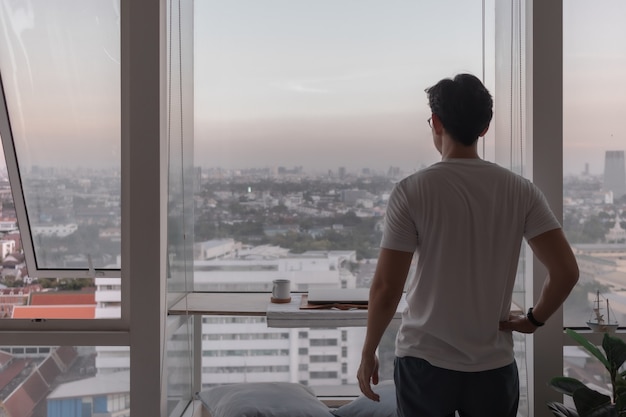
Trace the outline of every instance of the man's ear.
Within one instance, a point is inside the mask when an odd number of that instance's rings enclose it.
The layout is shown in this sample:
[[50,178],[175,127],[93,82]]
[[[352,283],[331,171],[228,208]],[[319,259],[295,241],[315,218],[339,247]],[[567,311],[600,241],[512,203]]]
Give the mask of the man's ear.
[[433,113],[432,116],[433,129],[434,129],[436,134],[438,135],[442,135],[443,125],[439,116]]
[[487,133],[489,129],[489,123],[485,128],[479,135],[479,137],[484,137]]

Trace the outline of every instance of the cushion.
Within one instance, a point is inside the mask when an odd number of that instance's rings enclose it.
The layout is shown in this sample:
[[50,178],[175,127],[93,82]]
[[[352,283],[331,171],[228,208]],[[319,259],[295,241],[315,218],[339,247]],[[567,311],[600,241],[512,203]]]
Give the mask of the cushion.
[[268,382],[266,383],[243,383],[217,386],[200,392],[196,395],[210,413],[211,417],[332,417],[330,409],[317,398],[311,389],[301,384],[282,382]]
[[373,390],[380,395],[380,401],[376,402],[362,395],[351,402],[340,407],[333,411],[332,414],[337,417],[396,417],[396,401],[395,386],[393,381],[386,381],[373,386]]

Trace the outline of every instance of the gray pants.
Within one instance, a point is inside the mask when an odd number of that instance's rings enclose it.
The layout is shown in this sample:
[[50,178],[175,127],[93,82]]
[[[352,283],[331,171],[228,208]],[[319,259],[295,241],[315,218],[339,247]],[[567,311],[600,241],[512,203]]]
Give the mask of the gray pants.
[[398,417],[453,417],[457,411],[460,417],[516,417],[519,400],[519,380],[516,362],[501,368],[478,372],[461,372],[436,367],[422,359],[411,357],[398,357],[395,361],[394,376],[398,409]]

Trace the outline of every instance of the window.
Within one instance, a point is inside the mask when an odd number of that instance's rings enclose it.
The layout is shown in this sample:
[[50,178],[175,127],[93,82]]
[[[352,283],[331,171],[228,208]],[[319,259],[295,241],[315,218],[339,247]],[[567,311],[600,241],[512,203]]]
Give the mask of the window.
[[[620,1],[603,2],[601,9],[592,8],[587,2],[577,0],[563,3],[563,208],[563,227],[576,255],[580,271],[579,283],[566,302],[564,310],[564,325],[585,331],[598,324],[624,327],[626,323],[624,292],[626,280],[623,263],[626,258],[626,174],[624,154],[626,150],[622,135],[626,85],[621,74],[626,68],[626,53],[614,43],[626,37],[626,31],[619,22],[626,16],[626,6]],[[603,370],[594,370],[595,362],[578,346],[565,345],[563,349],[563,374],[574,376],[598,390],[604,390],[608,386]],[[591,341],[600,346],[601,340],[597,334],[587,334]],[[572,340],[566,340],[566,344],[572,344]]]
[[337,362],[337,356],[335,355],[311,355],[310,358],[310,363],[329,362]]
[[121,126],[119,5],[114,2],[91,2],[4,4],[1,10],[5,31],[0,40],[0,56],[3,93],[6,100],[0,111],[11,124],[3,123],[1,133],[4,148],[13,151],[7,153],[7,166],[16,207],[16,212],[30,277],[55,279],[70,277],[95,279],[96,275],[119,277],[120,261],[121,224],[120,139]]
[[[493,61],[493,44],[483,42],[483,31],[493,27],[493,4],[478,1],[402,2],[390,8],[385,3],[319,1],[290,4],[271,0],[260,3],[199,2],[195,4],[193,121],[195,178],[193,291],[270,292],[273,278],[290,278],[292,291],[305,292],[312,286],[343,288],[370,287],[381,236],[382,217],[393,182],[439,159],[428,130],[424,89],[445,76],[468,70],[494,84],[485,60]],[[298,329],[288,335],[290,342],[298,344],[298,361],[309,361],[309,368],[322,356],[333,359],[335,367],[335,385],[342,385],[340,357],[348,359],[349,382],[356,391],[355,369],[364,330]],[[217,322],[203,328],[203,349],[213,349],[212,341],[246,340],[259,330],[254,326],[231,328],[228,336]],[[431,34],[439,29],[436,16],[452,16],[464,16],[450,33],[433,44]],[[384,350],[386,359],[392,357],[393,329]],[[248,356],[235,361],[250,363],[254,359]],[[213,377],[202,373],[203,383]]]
[[[191,269],[210,272],[193,277],[196,290],[269,291],[269,282],[247,280],[250,271],[267,271],[274,276],[281,266],[294,275],[324,266],[324,276],[341,287],[369,286],[373,240],[359,240],[360,225],[379,233],[364,214],[381,209],[378,201],[358,192],[372,186],[370,194],[386,196],[373,187],[379,176],[384,183],[420,166],[412,160],[384,159],[379,147],[384,140],[403,150],[402,156],[421,154],[425,164],[437,159],[431,148],[417,148],[428,138],[414,101],[433,80],[458,71],[485,72],[489,86],[494,86],[493,66],[482,66],[482,6],[486,3],[487,29],[493,12],[492,2],[464,1],[410,2],[391,8],[375,4],[345,3],[327,13],[320,9],[332,3],[314,2],[275,13],[275,3],[247,4],[235,11],[230,3],[197,3],[198,34],[211,42],[188,42],[195,25],[176,25],[189,16],[186,3],[168,2],[163,22],[163,4],[146,0],[114,2],[81,1],[68,16],[55,2],[45,6],[53,17],[66,16],[68,27],[105,25],[105,14],[88,14],[88,6],[105,7],[127,24],[118,31],[121,60],[118,87],[120,111],[120,196],[119,217],[128,223],[120,227],[120,271],[132,280],[102,285],[122,286],[116,319],[122,316],[122,324],[99,323],[88,328],[50,321],[44,324],[22,320],[2,324],[3,338],[25,353],[24,346],[42,345],[39,351],[65,345],[100,345],[137,346],[131,353],[143,359],[133,363],[134,375],[142,375],[142,381],[131,382],[136,414],[159,415],[160,403],[152,395],[160,386],[158,375],[173,375],[172,369],[186,358],[161,356],[172,345],[187,343],[185,337],[169,338],[193,321],[174,322],[164,316],[161,303],[191,289],[185,278],[193,276],[184,256],[190,245],[205,258]],[[58,247],[39,244],[87,233],[90,242],[116,243],[116,230],[75,229],[68,220],[77,213],[61,213],[68,222],[60,227],[48,227],[49,207],[37,208],[37,202],[52,203],[46,185],[59,180],[45,177],[46,167],[23,171],[24,143],[16,146],[12,170],[26,176],[11,188],[24,187],[16,211],[30,228],[30,262],[45,275],[58,267]],[[15,117],[16,96],[32,94],[28,87],[6,79],[24,68],[20,65],[13,73],[5,67],[14,64],[3,51],[0,67],[6,111],[0,113],[0,135],[6,144],[25,136]],[[158,111],[164,100],[171,107],[188,108],[189,95],[183,95],[182,72],[188,75],[186,56],[194,55],[198,105],[191,112],[169,111],[172,166],[165,166],[161,139],[168,117]],[[63,274],[82,277],[94,271],[98,279],[118,278],[100,253],[87,244],[75,257],[67,257]],[[531,14],[522,25],[533,28],[534,39],[553,39],[561,2],[532,2],[535,16],[555,16],[549,28]],[[26,5],[4,2],[0,8],[4,29],[30,37],[28,19],[37,13]],[[549,331],[533,337],[531,349],[542,352],[533,370],[554,375],[551,365],[558,362],[563,352],[553,353]],[[553,46],[537,42],[528,50],[532,57],[534,82],[549,79],[544,66],[562,52],[559,46],[543,55],[536,50]],[[176,403],[191,398],[187,374],[168,379],[168,414],[176,415]],[[433,27],[440,27],[439,16],[464,16],[458,34],[432,40]],[[538,111],[532,116],[534,150],[561,139],[556,136],[540,140],[542,131],[551,126]],[[299,241],[319,246],[297,247],[299,258],[286,261],[283,253],[267,242]],[[316,47],[320,26],[306,25],[308,17],[332,19],[322,35],[334,41],[331,49]],[[164,223],[191,218],[187,211],[197,203],[198,222],[191,232],[182,225],[165,230]],[[178,132],[195,132],[197,162],[189,163],[189,153],[176,153],[189,137]],[[559,150],[544,163],[533,180],[543,182],[556,174],[550,164],[563,156]],[[58,186],[60,207],[68,207],[67,190],[80,193],[78,181]],[[351,235],[354,243],[348,254],[335,252],[324,258],[316,251],[342,246]],[[186,181],[191,174],[200,186],[192,204],[179,196],[193,188]],[[283,364],[236,364],[227,369],[282,369]],[[534,385],[536,408],[544,407],[545,378]],[[545,88],[531,92],[537,109],[551,100]],[[314,154],[328,166],[312,174],[306,159]],[[264,27],[297,33],[300,37],[267,34]],[[177,51],[176,46],[202,45],[205,52]],[[158,81],[161,72],[173,75],[170,90]],[[170,189],[169,212],[157,190]],[[72,62],[66,58],[46,61],[52,68]],[[270,125],[278,119],[285,122],[282,136]],[[67,80],[50,88],[66,93],[62,86],[85,79]],[[296,334],[286,332],[277,341],[298,340]],[[492,27],[486,31],[487,47],[496,37]],[[109,200],[108,188],[103,184],[99,201]],[[171,22],[176,29],[164,36],[157,27],[167,28]],[[305,292],[309,284],[303,279],[293,287]],[[239,256],[250,261],[240,266],[230,258]],[[358,273],[350,269],[354,258],[360,260]],[[560,104],[545,112],[546,118],[562,108]],[[441,60],[431,58],[439,50],[447,52]],[[226,241],[216,249],[206,241]],[[335,370],[315,370],[326,377]],[[4,49],[7,44],[6,31],[0,38]],[[548,192],[562,198],[561,188]],[[77,43],[83,38],[76,36],[65,45]],[[337,220],[336,206],[345,211]],[[366,135],[377,135],[378,139],[365,141]],[[39,69],[42,61],[32,60],[32,64]],[[282,93],[269,100],[268,92]],[[249,213],[261,214],[261,223]],[[126,319],[132,309],[133,325]],[[525,1],[510,3],[525,8]],[[52,326],[62,332],[45,332]],[[255,146],[242,147],[246,139]],[[226,279],[239,276],[237,284]],[[560,350],[561,339],[552,344]],[[374,160],[380,167],[366,166]],[[318,62],[320,71],[310,71]],[[288,67],[281,59],[288,55]],[[331,149],[321,156],[315,152]],[[166,256],[159,247],[168,247]],[[346,126],[361,127],[356,132]]]
[[[69,403],[76,407],[83,403],[99,405],[99,396],[109,394],[109,401],[101,402],[101,409],[93,411],[104,413],[122,411],[130,412],[130,404],[128,397],[130,390],[130,376],[128,370],[115,373],[114,362],[103,362],[102,357],[97,354],[98,348],[106,352],[107,346],[56,346],[52,348],[35,347],[25,349],[15,348],[10,353],[4,352],[0,355],[2,364],[0,376],[4,382],[3,388],[3,406],[6,413],[17,416],[26,414],[38,416],[42,410],[48,410],[48,416],[62,416]],[[75,397],[77,392],[86,393],[80,397]],[[23,401],[25,397],[32,398],[34,401]],[[88,394],[92,388],[97,395]]]
[[320,346],[336,346],[337,344],[337,340],[335,339],[311,339],[310,341],[310,345],[311,347]]
[[[168,325],[157,300],[162,300],[166,289],[158,283],[163,277],[158,248],[163,220],[153,213],[162,212],[159,187],[132,186],[131,172],[141,165],[141,172],[159,183],[162,161],[149,146],[160,137],[159,99],[148,99],[147,91],[159,93],[161,87],[151,76],[160,73],[159,39],[154,36],[161,4],[139,0],[131,5],[127,2],[88,0],[83,2],[17,3],[0,5],[0,17],[4,30],[0,36],[0,76],[2,83],[0,130],[9,171],[12,175],[12,188],[31,277],[52,276],[51,280],[71,278],[91,280],[116,278],[124,301],[114,315],[87,323],[81,320],[2,320],[3,343],[32,346],[43,345],[39,352],[76,343],[92,349],[101,343],[108,348],[138,346],[143,359],[132,366],[136,375],[142,375],[143,383],[133,383],[132,398],[152,397],[141,392],[164,372],[174,381],[175,369],[161,369],[169,360],[149,347],[164,351]],[[114,236],[121,231],[127,243],[134,227],[143,229],[143,255],[150,254],[151,262],[140,261],[139,251],[130,244],[123,250],[138,255],[134,260],[120,255],[123,246]],[[129,312],[133,309],[128,290],[136,284],[137,303],[143,306],[132,315],[140,323],[130,335]],[[149,401],[135,401],[134,411],[140,415],[160,415],[161,405],[151,405]],[[117,82],[101,84],[95,73],[117,64]],[[107,219],[127,222],[125,227],[98,233],[105,210]],[[137,141],[142,142],[144,162],[140,163],[130,150]],[[99,171],[109,171],[115,158],[118,166],[117,176],[95,175]],[[168,390],[168,410],[172,411],[176,396],[183,391]],[[120,264],[125,264],[125,276],[135,275],[135,284],[126,279],[120,284]],[[101,92],[119,95],[117,101],[101,102]],[[111,191],[126,195],[124,203],[115,204]],[[132,108],[133,121],[143,126],[135,132],[128,120]],[[34,112],[44,108],[55,117],[47,119]],[[66,165],[53,170],[40,162],[58,165],[63,158]],[[139,45],[132,45],[135,34],[146,36]],[[103,146],[96,146],[91,140],[101,135]],[[94,214],[88,228],[78,225]],[[119,25],[122,14],[127,25],[123,31]],[[56,109],[64,111],[65,118],[57,118]],[[150,329],[155,322],[160,330],[153,334]],[[84,139],[69,147],[67,140]],[[156,289],[154,300],[146,288]],[[130,52],[120,62],[121,50]],[[88,35],[95,33],[105,35],[97,39]],[[145,122],[139,122],[140,113],[147,117]],[[131,92],[130,84],[143,93]],[[106,411],[106,402],[96,412]],[[131,203],[139,193],[142,199]],[[108,63],[100,59],[108,54]],[[64,250],[75,252],[66,256]],[[54,94],[62,97],[53,101]],[[73,73],[79,67],[87,68]]]
[[[202,2],[195,5],[194,96],[194,154],[196,167],[194,287],[196,291],[268,291],[271,281],[277,277],[292,279],[292,290],[306,291],[309,285],[341,287],[368,287],[373,274],[372,261],[377,257],[386,198],[395,180],[437,160],[427,125],[416,120],[427,120],[427,105],[416,105],[426,88],[443,76],[466,70],[483,76],[485,51],[492,53],[483,42],[483,12],[481,1],[403,2],[391,8],[383,3],[317,1],[294,5],[273,1],[262,2],[248,1],[235,5],[228,2]],[[430,34],[438,29],[433,16],[449,16],[454,8],[454,15],[463,16],[449,35],[431,43]],[[445,59],[432,59],[445,51]]]
[[337,378],[337,372],[331,371],[318,371],[314,372],[310,372],[310,375],[311,379],[333,379]]
[[565,306],[565,326],[587,327],[587,322],[597,320],[593,308],[599,308],[604,321],[626,326],[623,291],[626,286],[626,275],[621,264],[626,257],[626,177],[625,158],[626,146],[620,133],[624,124],[622,115],[626,97],[623,93],[625,84],[621,74],[626,68],[626,52],[615,46],[614,40],[626,38],[626,30],[617,22],[626,16],[626,7],[622,2],[614,1],[604,3],[602,8],[597,9],[582,1],[564,2],[564,49],[563,53],[564,99],[563,119],[564,139],[564,181],[563,185],[564,229],[573,246],[581,273],[579,283]]

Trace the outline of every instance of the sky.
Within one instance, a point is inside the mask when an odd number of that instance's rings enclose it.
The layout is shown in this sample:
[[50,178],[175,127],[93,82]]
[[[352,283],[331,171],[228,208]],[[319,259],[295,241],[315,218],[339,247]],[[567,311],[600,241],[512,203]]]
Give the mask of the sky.
[[[387,2],[367,0],[330,0],[308,1],[275,0],[226,2],[209,1],[196,3],[196,33],[195,60],[196,159],[200,164],[212,166],[303,166],[307,169],[334,170],[341,166],[356,170],[364,167],[380,169],[396,166],[412,169],[438,160],[426,121],[429,115],[424,89],[443,78],[462,72],[482,73],[482,10],[480,1],[444,1],[434,2],[396,1],[391,8]],[[457,26],[462,20],[463,30],[446,30],[442,19],[436,16],[444,16]]]
[[626,50],[624,46],[626,39],[626,2],[618,0],[598,2],[590,2],[583,0],[566,0],[564,4],[564,158],[565,170],[571,173],[581,173],[588,162],[591,173],[602,174],[604,167],[605,150],[626,150],[626,77]]
[[[483,68],[482,0],[394,1],[393,6],[381,0],[198,0],[194,2],[194,132],[196,164],[204,166],[229,168],[299,166],[312,170],[375,168],[385,170],[391,165],[410,170],[438,160],[426,121],[429,115],[424,89],[441,79],[465,71],[486,78],[487,86],[492,90],[494,77],[492,0],[487,0],[485,64]],[[120,142],[119,93],[119,3],[115,0],[76,0],[61,2],[34,0],[30,2],[0,2],[0,64],[13,129],[23,166],[83,164],[101,166],[119,163]],[[605,150],[625,149],[626,71],[626,1],[608,0],[598,3],[585,0],[564,1],[564,164],[566,173],[581,173],[588,162],[591,173],[602,173]],[[487,159],[494,142],[493,131],[486,139]]]

